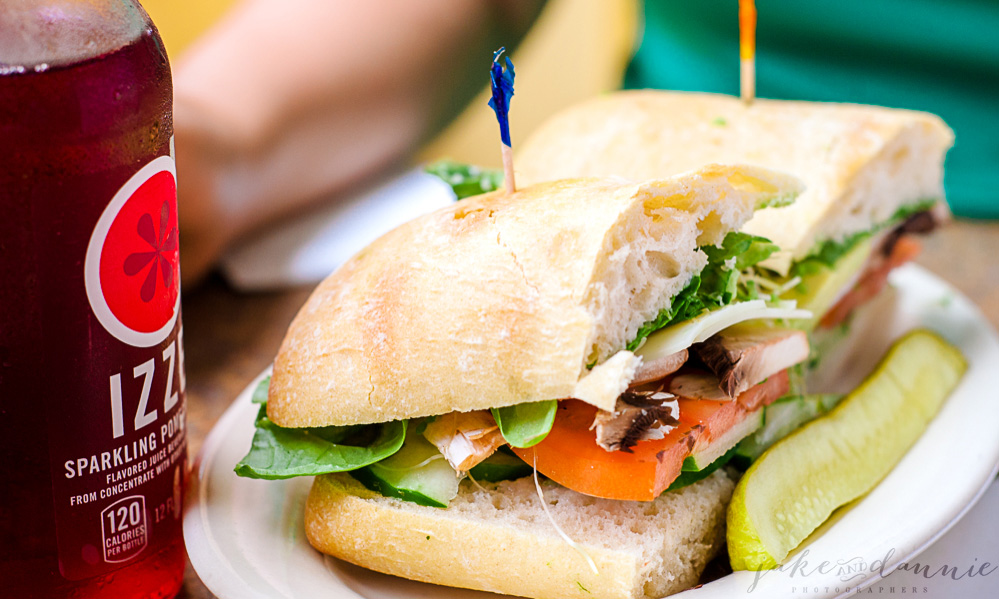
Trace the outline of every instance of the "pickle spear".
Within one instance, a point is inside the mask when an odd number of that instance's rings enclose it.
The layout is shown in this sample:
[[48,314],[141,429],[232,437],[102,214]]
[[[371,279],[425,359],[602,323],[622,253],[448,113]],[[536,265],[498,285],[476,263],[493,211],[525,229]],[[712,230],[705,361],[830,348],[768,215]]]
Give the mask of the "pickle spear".
[[731,565],[734,570],[773,569],[836,509],[868,492],[890,471],[920,436],[966,370],[966,361],[958,350],[936,335],[926,330],[915,330],[897,341],[871,375],[830,412],[812,421],[774,445],[755,461],[737,485],[728,510],[727,541]]

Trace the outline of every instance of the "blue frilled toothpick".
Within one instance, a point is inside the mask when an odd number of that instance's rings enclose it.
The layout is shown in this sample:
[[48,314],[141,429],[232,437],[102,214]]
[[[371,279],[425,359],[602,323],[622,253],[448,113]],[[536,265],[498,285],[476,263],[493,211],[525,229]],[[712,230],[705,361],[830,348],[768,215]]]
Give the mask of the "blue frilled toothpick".
[[[510,100],[514,94],[514,81],[515,75],[514,66],[508,56],[504,56],[506,47],[502,47],[494,53],[494,59],[490,69],[491,88],[492,96],[488,104],[495,113],[500,129],[502,145],[502,161],[503,159],[505,189],[507,193],[513,193],[515,189],[512,149],[509,126],[509,110]],[[501,58],[505,59],[505,65],[501,62]]]

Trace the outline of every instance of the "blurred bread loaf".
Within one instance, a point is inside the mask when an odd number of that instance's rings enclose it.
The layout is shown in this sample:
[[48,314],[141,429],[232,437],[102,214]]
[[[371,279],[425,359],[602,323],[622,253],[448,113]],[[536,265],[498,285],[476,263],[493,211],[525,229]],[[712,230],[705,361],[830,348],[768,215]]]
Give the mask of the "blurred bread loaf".
[[548,120],[519,147],[516,162],[518,182],[531,183],[578,176],[619,176],[638,181],[684,172],[701,164],[720,162],[774,168],[801,178],[807,188],[791,207],[760,210],[742,230],[771,239],[786,252],[786,260],[804,258],[820,241],[839,241],[886,221],[901,207],[928,200],[943,200],[943,158],[955,140],[952,132],[940,118],[930,113],[861,105],[756,99],[749,107],[738,98],[724,95],[647,90],[633,90],[607,94],[572,106]]

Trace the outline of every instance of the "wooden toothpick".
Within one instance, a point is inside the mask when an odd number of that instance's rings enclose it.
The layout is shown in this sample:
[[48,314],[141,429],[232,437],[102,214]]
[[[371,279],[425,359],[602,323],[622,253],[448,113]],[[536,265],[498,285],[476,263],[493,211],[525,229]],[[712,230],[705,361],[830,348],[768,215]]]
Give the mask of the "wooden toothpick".
[[[509,126],[509,114],[510,100],[514,94],[514,83],[515,73],[513,64],[508,56],[504,57],[505,48],[501,48],[494,53],[493,62],[490,69],[491,89],[492,95],[488,105],[494,110],[500,129],[502,146],[501,147],[504,172],[505,191],[509,194],[514,193],[516,189],[514,175],[512,147]],[[501,62],[501,58],[505,58],[505,62]]]
[[743,101],[748,105],[752,103],[755,98],[755,40],[757,16],[754,0],[739,0],[740,61],[740,94]]

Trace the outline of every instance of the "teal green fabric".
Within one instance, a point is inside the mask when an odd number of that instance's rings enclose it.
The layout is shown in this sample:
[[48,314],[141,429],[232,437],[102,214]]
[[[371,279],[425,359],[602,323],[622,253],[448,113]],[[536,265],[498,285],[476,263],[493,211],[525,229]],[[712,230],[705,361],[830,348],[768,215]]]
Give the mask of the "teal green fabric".
[[[999,0],[838,0],[832,1],[758,0],[757,57],[757,93],[760,97],[864,103],[928,111],[940,115],[955,130],[956,144],[947,157],[945,182],[948,200],[957,215],[999,219]],[[625,87],[739,93],[737,0],[646,0],[644,36],[626,75]]]

